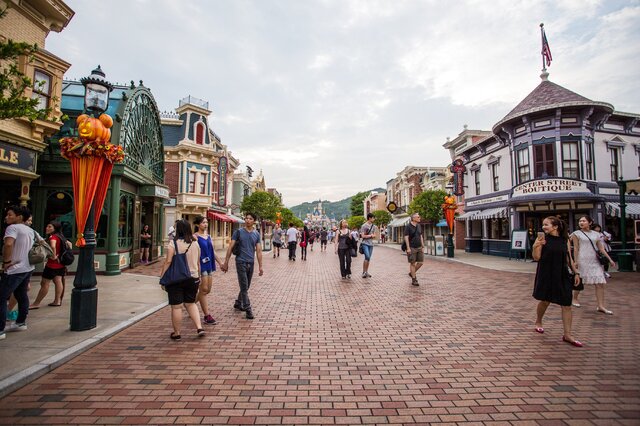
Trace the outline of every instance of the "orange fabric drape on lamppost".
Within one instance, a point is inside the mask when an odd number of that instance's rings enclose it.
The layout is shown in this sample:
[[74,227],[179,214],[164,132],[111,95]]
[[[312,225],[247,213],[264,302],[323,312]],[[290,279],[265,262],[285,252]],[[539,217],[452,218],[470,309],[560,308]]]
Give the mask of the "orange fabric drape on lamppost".
[[[103,166],[107,161],[103,158],[88,156],[70,158],[72,173],[72,180],[74,196],[74,208],[75,212],[77,229],[84,230],[95,195],[98,184],[101,179]],[[79,231],[76,243],[77,247],[84,247],[86,243],[83,232]]]
[[114,164],[111,162],[103,159],[103,164],[101,173],[96,190],[94,201],[95,211],[95,216],[94,229],[98,230],[98,226],[101,214],[102,208],[104,204],[106,197],[108,188],[110,184],[110,180],[112,171]]

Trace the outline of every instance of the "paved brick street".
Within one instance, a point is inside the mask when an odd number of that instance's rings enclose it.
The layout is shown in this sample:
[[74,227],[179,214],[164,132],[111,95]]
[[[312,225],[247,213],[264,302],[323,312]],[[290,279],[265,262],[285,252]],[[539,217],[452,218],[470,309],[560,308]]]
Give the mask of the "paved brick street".
[[[234,271],[214,275],[214,289],[210,297],[213,314],[220,324],[207,327],[207,337],[198,339],[186,318],[180,342],[170,341],[169,307],[163,309],[100,344],[0,401],[0,424],[413,424],[472,422],[514,424],[640,424],[640,362],[638,336],[640,289],[637,273],[616,274],[607,288],[607,306],[615,312],[614,317],[596,313],[594,290],[588,289],[582,297],[583,308],[574,309],[574,336],[586,344],[582,350],[561,342],[562,330],[559,307],[549,307],[543,335],[534,332],[535,301],[531,297],[533,275],[489,270],[466,265],[429,260],[419,273],[420,287],[411,287],[406,260],[397,249],[376,247],[368,280],[360,279],[362,257],[355,258],[352,281],[340,281],[338,262],[330,244],[328,253],[309,252],[308,262],[289,262],[284,251],[278,260],[265,253],[265,276],[255,278],[250,292],[256,320],[250,321],[231,307],[238,289]],[[151,265],[143,271],[154,274],[159,265]]]

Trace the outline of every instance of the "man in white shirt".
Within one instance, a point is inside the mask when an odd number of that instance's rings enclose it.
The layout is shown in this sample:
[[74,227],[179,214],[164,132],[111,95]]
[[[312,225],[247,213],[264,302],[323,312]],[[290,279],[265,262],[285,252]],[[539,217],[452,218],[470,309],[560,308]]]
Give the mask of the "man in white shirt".
[[18,317],[15,323],[10,326],[6,331],[21,331],[27,329],[26,321],[29,306],[28,289],[30,278],[35,267],[29,263],[28,254],[34,243],[35,233],[31,228],[24,224],[32,215],[26,207],[12,206],[7,209],[5,220],[8,226],[5,232],[3,250],[3,273],[0,282],[0,340],[6,337],[5,333],[7,304],[9,298],[13,293],[18,303]]
[[295,225],[290,221],[288,230],[286,232],[288,246],[289,254],[289,260],[295,261],[295,256],[297,241],[298,234],[298,230],[293,226]]

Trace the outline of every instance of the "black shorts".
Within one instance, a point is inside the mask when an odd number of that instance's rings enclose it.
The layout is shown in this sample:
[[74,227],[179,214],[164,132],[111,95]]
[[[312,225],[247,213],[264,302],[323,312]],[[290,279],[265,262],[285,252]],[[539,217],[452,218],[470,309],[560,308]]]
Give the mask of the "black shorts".
[[283,245],[282,244],[281,242],[273,242],[273,246],[279,248]]
[[143,248],[151,248],[152,244],[150,241],[142,240],[141,243],[140,247]]
[[49,267],[45,267],[42,273],[42,278],[50,280],[53,280],[56,276],[60,276],[62,277],[66,275],[66,268],[62,267],[64,268],[54,269]]
[[189,280],[188,280],[181,283],[172,285],[166,288],[168,295],[169,305],[179,305],[185,303],[195,303],[200,281],[194,278]]

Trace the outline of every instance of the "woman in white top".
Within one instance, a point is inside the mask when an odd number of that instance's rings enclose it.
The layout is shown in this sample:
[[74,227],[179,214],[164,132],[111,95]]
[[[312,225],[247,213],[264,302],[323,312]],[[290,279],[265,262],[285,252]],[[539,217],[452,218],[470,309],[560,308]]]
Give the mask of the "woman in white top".
[[171,264],[173,258],[177,247],[178,253],[186,253],[187,261],[192,278],[165,288],[168,294],[169,305],[171,306],[171,318],[174,331],[169,335],[172,340],[181,340],[182,306],[184,306],[197,329],[197,334],[200,338],[205,335],[202,325],[198,309],[195,304],[197,297],[199,287],[200,267],[200,247],[192,233],[190,224],[185,220],[180,220],[176,222],[176,233],[174,241],[170,241],[167,247],[167,256],[160,275],[162,276]]
[[[611,259],[604,249],[598,233],[590,229],[594,221],[589,216],[585,215],[580,217],[578,224],[580,229],[571,234],[571,241],[574,248],[574,261],[579,275],[584,285],[595,285],[597,304],[597,311],[611,316],[613,312],[605,308],[604,284],[606,283],[603,267],[598,260],[596,249],[603,253],[608,258],[610,265],[615,266],[615,262]],[[577,299],[579,292],[574,291],[573,306],[580,307]]]

